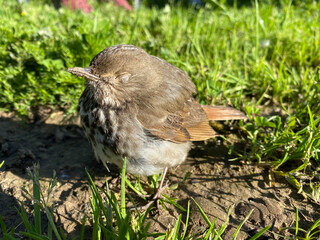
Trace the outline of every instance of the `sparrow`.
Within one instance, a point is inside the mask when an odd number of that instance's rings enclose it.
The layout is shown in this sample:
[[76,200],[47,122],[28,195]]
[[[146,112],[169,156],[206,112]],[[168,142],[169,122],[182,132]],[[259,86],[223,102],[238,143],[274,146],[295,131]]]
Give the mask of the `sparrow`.
[[168,168],[174,167],[185,161],[193,141],[202,141],[214,137],[215,133],[208,121],[224,120],[247,119],[246,114],[234,108],[225,106],[211,106],[199,104],[193,97],[197,92],[194,84],[186,73],[177,67],[158,57],[150,55],[141,48],[131,45],[116,45],[104,49],[93,58],[89,66],[85,68],[80,67],[68,68],[69,72],[75,75],[86,79],[85,88],[78,102],[78,111],[85,134],[91,143],[96,157],[107,167],[107,163],[113,163],[122,168],[124,156],[127,160],[126,171],[130,174],[147,176],[163,172],[159,188],[155,195],[154,200],[159,197],[164,179]]

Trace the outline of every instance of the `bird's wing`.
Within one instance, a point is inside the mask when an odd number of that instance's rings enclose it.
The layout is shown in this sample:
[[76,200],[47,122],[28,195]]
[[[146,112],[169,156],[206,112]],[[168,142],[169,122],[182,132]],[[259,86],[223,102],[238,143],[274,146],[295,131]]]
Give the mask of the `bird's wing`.
[[147,132],[159,138],[170,141],[180,143],[190,141],[199,141],[208,139],[213,137],[215,133],[209,124],[206,114],[199,103],[198,103],[192,98],[185,102],[182,108],[174,112],[169,112],[158,109],[158,113],[163,112],[164,113],[162,117],[154,117],[149,114],[139,114],[138,119]]
[[[215,133],[209,124],[209,120],[207,114],[211,116],[211,109],[207,108],[205,111],[200,104],[193,99],[192,95],[196,93],[196,88],[186,73],[180,69],[159,58],[141,52],[134,55],[137,59],[132,63],[123,64],[123,71],[131,73],[131,77],[126,86],[128,90],[130,82],[133,86],[137,87],[132,97],[138,112],[137,117],[146,132],[158,138],[178,143],[190,141],[199,141],[208,139],[213,137]],[[141,59],[145,60],[139,62],[139,69],[136,64]],[[139,59],[138,54],[144,55]]]
[[[168,113],[161,118],[152,119],[149,114],[148,116],[142,114],[138,118],[141,123],[146,130],[153,135],[159,138],[179,143],[189,141],[202,141],[211,138],[215,136],[215,132],[209,124],[209,121],[228,120],[234,120],[247,119],[247,116],[242,112],[232,107],[220,106],[213,106],[201,105],[192,98],[185,103],[183,108],[173,113]],[[144,117],[148,118],[148,122],[145,118]]]

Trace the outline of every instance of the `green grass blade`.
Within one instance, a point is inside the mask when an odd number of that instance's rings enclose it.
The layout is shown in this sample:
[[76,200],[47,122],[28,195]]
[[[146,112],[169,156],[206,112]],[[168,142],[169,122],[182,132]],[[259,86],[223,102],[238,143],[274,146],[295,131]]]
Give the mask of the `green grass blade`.
[[296,238],[298,234],[299,224],[299,219],[298,212],[298,208],[296,208],[296,227],[295,232],[295,236]]
[[184,208],[179,204],[174,200],[176,200],[175,198],[171,198],[168,196],[164,194],[161,195],[165,198],[163,199],[161,199],[161,200],[170,204],[176,207],[182,211],[186,212],[187,210]]
[[49,240],[48,238],[40,234],[34,233],[24,232],[20,232],[20,234],[30,238],[34,240]]
[[[7,234],[7,230],[4,222],[0,214],[0,224],[2,231],[3,236],[6,236]],[[4,240],[6,240],[6,237],[4,237]]]
[[115,213],[117,221],[117,224],[119,221],[119,224],[122,220],[123,219],[121,213],[120,207],[117,199],[114,193],[112,192],[109,194],[111,195],[110,198],[110,203],[112,207],[114,213]]
[[102,191],[107,199],[106,198],[106,202],[107,206],[106,205],[107,213],[106,218],[107,224],[106,224],[108,229],[111,231],[113,231],[113,212],[112,205],[110,201],[111,201],[110,192],[108,182],[106,179],[106,190],[102,189]]
[[255,209],[252,209],[242,222],[240,224],[237,228],[234,234],[233,239],[234,240],[238,239],[237,238],[237,236],[241,228],[246,221],[247,221],[254,210]]
[[306,233],[305,237],[306,239],[310,239],[312,234],[312,231],[316,229],[316,228],[320,226],[320,217],[308,230]]
[[182,215],[181,214],[179,215],[173,230],[172,239],[179,239],[178,234],[179,234],[179,230],[180,228]]
[[23,202],[21,202],[20,205],[20,211],[17,209],[19,215],[23,222],[25,227],[28,232],[35,232],[34,226],[29,222],[27,214],[25,210]]
[[[310,234],[310,238],[312,239],[314,235],[318,236],[319,237],[320,235],[320,230],[316,231]],[[319,240],[319,238],[318,239]]]
[[214,237],[215,235],[214,240],[220,239],[218,240],[224,240],[221,238],[221,234],[215,229],[213,229],[214,235]]
[[47,229],[48,227],[47,231],[47,235],[50,240],[54,238],[51,237],[53,236],[52,232],[53,234],[53,230],[50,224],[48,224]]
[[124,160],[121,174],[121,212],[122,218],[126,218],[126,210],[125,193],[125,189],[126,177],[125,175],[126,171],[126,167],[127,159],[125,156]]
[[106,238],[106,240],[113,239],[111,240],[120,239],[119,235],[117,234],[113,231],[111,231],[103,226],[101,226],[101,228],[103,231]]
[[87,175],[89,180],[89,186],[90,186],[93,198],[96,202],[99,207],[100,205],[100,209],[104,212],[102,213],[106,216],[108,215],[106,207],[105,207],[102,199],[97,187],[95,185],[88,171],[85,169]]
[[160,236],[153,239],[155,240],[162,240],[166,239],[166,235],[162,235],[164,236]]
[[119,228],[119,239],[123,239],[130,240],[129,230],[130,226],[129,227],[130,223],[130,216],[131,215],[127,214],[125,219],[123,219]]
[[[4,240],[8,239],[9,240],[20,240],[16,238],[11,235],[5,235],[3,236],[7,238],[4,238]],[[13,233],[12,232],[12,234],[13,234]]]
[[98,207],[97,200],[95,196],[94,195],[93,191],[91,191],[92,197],[92,199],[90,199],[90,203],[93,217],[93,222],[92,239],[100,239],[101,230],[99,222],[100,214],[100,209]]
[[213,222],[211,224],[204,238],[204,240],[208,239],[209,238],[212,231],[215,226],[215,221],[216,223],[217,219],[216,217]]
[[85,214],[84,217],[83,216],[81,227],[79,240],[83,240],[84,239],[85,229],[85,225],[87,218]]
[[62,227],[59,228],[59,229],[61,237],[63,240],[67,240],[67,239],[63,231]]
[[226,220],[224,222],[221,226],[218,232],[219,240],[220,238],[220,237],[223,233],[227,227],[227,226],[229,222],[229,218],[233,209],[233,205],[232,207],[230,207],[228,211]]
[[133,186],[130,181],[126,178],[125,181],[126,179],[126,183],[130,188],[131,189],[138,195],[140,195],[140,196],[144,194],[142,193]]
[[189,219],[190,211],[190,201],[188,201],[187,209],[187,213],[185,225],[185,228],[181,239],[184,239],[187,231]]
[[47,206],[45,206],[45,212],[48,219],[49,224],[51,227],[55,235],[58,240],[61,240],[61,238],[55,225],[52,214]]
[[250,238],[250,240],[254,240],[258,239],[261,235],[267,231],[268,231],[268,229],[272,226],[268,226],[264,228],[253,236],[253,237]]
[[209,226],[211,226],[211,222],[210,221],[200,206],[194,199],[195,198],[190,198],[193,200],[201,214],[203,218],[206,222],[208,225]]

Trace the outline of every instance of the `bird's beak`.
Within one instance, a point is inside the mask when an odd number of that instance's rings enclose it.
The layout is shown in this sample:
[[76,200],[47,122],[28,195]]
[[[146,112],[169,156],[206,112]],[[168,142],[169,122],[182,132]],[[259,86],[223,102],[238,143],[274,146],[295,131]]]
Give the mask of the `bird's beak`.
[[84,77],[89,80],[94,81],[98,81],[99,79],[99,77],[93,74],[92,73],[92,69],[88,67],[88,68],[75,67],[73,68],[69,68],[68,71],[69,72],[75,75],[80,77]]

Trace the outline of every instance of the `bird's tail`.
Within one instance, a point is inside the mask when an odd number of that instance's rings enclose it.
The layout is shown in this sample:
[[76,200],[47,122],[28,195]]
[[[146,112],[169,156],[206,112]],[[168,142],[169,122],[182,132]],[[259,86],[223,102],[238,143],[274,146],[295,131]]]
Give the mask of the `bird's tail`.
[[236,109],[231,107],[221,106],[214,106],[202,105],[203,110],[205,111],[209,120],[216,120],[214,121],[221,120],[234,120],[247,119],[247,116],[242,112]]

